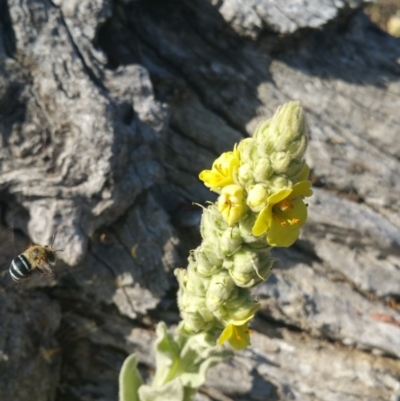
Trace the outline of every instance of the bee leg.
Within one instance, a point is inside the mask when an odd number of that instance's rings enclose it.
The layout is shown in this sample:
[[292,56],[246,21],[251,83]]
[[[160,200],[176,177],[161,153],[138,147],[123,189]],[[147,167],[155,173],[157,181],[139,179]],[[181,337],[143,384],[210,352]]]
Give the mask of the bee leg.
[[47,264],[42,264],[39,269],[43,275],[48,276],[52,276],[53,274],[51,267]]

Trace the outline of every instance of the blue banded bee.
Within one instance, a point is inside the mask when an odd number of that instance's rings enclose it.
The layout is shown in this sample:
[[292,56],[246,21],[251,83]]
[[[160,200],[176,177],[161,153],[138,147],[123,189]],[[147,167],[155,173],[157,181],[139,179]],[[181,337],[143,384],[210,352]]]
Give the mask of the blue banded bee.
[[58,250],[53,249],[54,235],[50,245],[41,246],[39,245],[32,245],[25,251],[12,260],[9,270],[12,279],[17,282],[30,278],[32,271],[36,269],[46,275],[51,276],[52,272],[50,265],[54,265],[56,258],[56,253]]

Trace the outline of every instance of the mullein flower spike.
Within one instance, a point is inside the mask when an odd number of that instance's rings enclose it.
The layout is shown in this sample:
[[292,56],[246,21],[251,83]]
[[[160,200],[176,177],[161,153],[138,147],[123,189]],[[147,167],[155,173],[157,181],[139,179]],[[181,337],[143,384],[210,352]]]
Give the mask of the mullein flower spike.
[[232,151],[224,153],[215,160],[211,170],[204,170],[199,176],[206,186],[220,195],[217,202],[204,209],[201,225],[202,243],[190,256],[187,273],[177,270],[180,286],[178,301],[183,321],[179,327],[186,333],[205,331],[220,333],[218,344],[228,341],[235,350],[246,347],[250,341],[248,325],[260,305],[252,298],[250,289],[267,279],[274,262],[269,253],[269,248],[279,246],[288,247],[296,240],[307,217],[307,209],[303,198],[312,195],[311,184],[307,179],[310,170],[303,160],[307,142],[304,114],[299,102],[290,102],[280,107],[272,118],[259,124],[253,137],[242,140]]
[[179,282],[178,303],[182,320],[175,335],[170,334],[163,322],[157,327],[156,356],[156,373],[152,386],[144,384],[137,368],[137,358],[130,356],[125,363],[120,375],[120,401],[161,401],[168,399],[179,401],[188,401],[193,398],[198,388],[205,382],[206,372],[209,367],[227,357],[227,351],[220,346],[227,341],[234,350],[245,349],[250,343],[251,330],[247,328],[261,304],[252,297],[251,289],[268,278],[274,262],[269,253],[271,247],[287,247],[295,242],[307,218],[307,209],[304,198],[312,195],[311,182],[307,181],[309,169],[303,159],[304,152],[306,148],[305,121],[299,102],[290,102],[280,107],[272,118],[259,124],[252,138],[243,139],[232,151],[224,153],[214,161],[211,170],[204,170],[199,176],[206,186],[220,195],[217,202],[204,209],[201,224],[202,244],[190,253],[187,269],[176,269],[175,274]]

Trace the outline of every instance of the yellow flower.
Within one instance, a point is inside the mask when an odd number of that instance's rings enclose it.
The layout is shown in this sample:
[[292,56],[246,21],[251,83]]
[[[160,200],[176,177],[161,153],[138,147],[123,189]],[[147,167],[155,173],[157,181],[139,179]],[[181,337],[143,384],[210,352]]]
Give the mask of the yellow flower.
[[258,236],[263,235],[268,229],[267,242],[272,246],[276,246],[287,247],[292,245],[299,236],[300,228],[305,222],[307,218],[307,208],[302,199],[312,194],[310,181],[303,181],[296,184],[290,189],[283,189],[275,193],[268,197],[267,205],[259,214],[252,230],[253,235]]
[[226,186],[234,183],[234,176],[239,166],[239,154],[235,144],[234,150],[230,152],[226,152],[222,154],[214,162],[211,170],[203,170],[199,175],[200,180],[202,180],[206,186],[212,190],[217,192],[221,189]]
[[250,343],[250,335],[252,331],[248,328],[248,324],[254,316],[254,312],[252,315],[242,321],[238,320],[232,321],[227,325],[221,334],[217,341],[218,345],[221,345],[227,341],[228,341],[232,348],[238,350],[246,348]]
[[218,209],[222,215],[225,221],[231,226],[235,224],[243,215],[246,211],[247,207],[245,201],[244,191],[242,187],[238,185],[233,184],[224,187],[218,200]]

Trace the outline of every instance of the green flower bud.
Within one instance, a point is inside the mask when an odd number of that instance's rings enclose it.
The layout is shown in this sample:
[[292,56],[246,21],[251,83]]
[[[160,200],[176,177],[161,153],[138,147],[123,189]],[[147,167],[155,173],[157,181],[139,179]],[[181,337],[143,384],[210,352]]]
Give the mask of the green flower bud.
[[261,306],[259,303],[248,297],[240,306],[236,306],[232,308],[227,308],[227,312],[224,319],[227,323],[234,324],[240,324],[246,321],[253,316],[256,312]]
[[268,140],[273,143],[275,151],[280,152],[289,152],[292,159],[302,157],[306,148],[306,128],[303,110],[298,101],[292,101],[280,106],[273,117],[268,132]]
[[268,197],[270,195],[269,190],[267,186],[262,184],[256,184],[256,185],[250,188],[248,194],[247,200],[247,204],[253,212],[258,212],[260,211],[266,206]]
[[223,218],[215,204],[209,206],[205,209],[203,211],[200,228],[202,237],[207,239],[211,241],[216,241],[219,237],[225,230],[229,226]]
[[225,230],[223,234],[220,239],[220,248],[225,256],[229,257],[238,250],[243,242],[243,240],[241,236],[239,226],[234,226],[236,227],[231,227]]
[[238,226],[239,228],[240,235],[244,243],[251,244],[258,244],[262,248],[266,248],[266,236],[257,237],[252,234],[252,229],[254,225],[258,215],[257,213],[249,213],[245,218],[241,219]]
[[210,276],[219,272],[222,267],[223,255],[220,251],[218,247],[218,242],[216,243],[206,242],[204,240],[200,247],[196,248],[193,254],[195,262],[197,265],[197,272],[205,276]]
[[205,297],[194,295],[196,294],[190,292],[187,287],[191,285],[189,283],[191,279],[186,269],[175,269],[174,273],[179,282],[179,289],[177,298],[181,316],[184,322],[183,325],[185,333],[194,333],[200,331],[206,331],[213,327],[215,319],[211,311],[207,308],[206,304]]
[[211,311],[208,309],[205,303],[205,299],[203,298],[191,296],[190,301],[185,307],[182,307],[180,303],[179,306],[184,324],[183,325],[183,330],[187,333],[196,333],[200,331],[206,331],[213,327],[215,320],[215,318]]
[[210,284],[210,279],[202,275],[197,272],[197,267],[196,263],[193,258],[194,257],[189,257],[189,264],[187,268],[187,272],[185,280],[186,280],[186,290],[195,295],[204,297]]
[[253,169],[251,165],[251,163],[243,163],[239,168],[237,174],[237,178],[239,183],[243,186],[252,185],[255,181],[253,174]]
[[274,171],[273,166],[272,166],[269,158],[263,157],[265,158],[259,158],[259,159],[255,161],[254,174],[254,178],[257,183],[268,181],[269,178],[273,175]]
[[254,251],[247,247],[243,247],[240,251],[235,253],[231,261],[224,261],[223,267],[228,269],[237,286],[247,288],[249,288],[267,279],[269,275],[273,262],[268,252],[266,251]]
[[[289,177],[294,184],[298,183],[302,181],[306,181],[309,176],[310,169],[309,168],[307,164],[303,161],[299,164],[298,174],[293,174],[293,175]],[[291,162],[294,163],[295,161]]]
[[249,289],[237,287],[236,296],[231,298],[222,305],[216,310],[213,312],[215,317],[219,320],[226,322],[228,319],[228,315],[235,309],[239,309],[239,308],[243,309],[242,306],[249,303],[249,302],[253,302],[253,298],[251,294]]
[[306,135],[302,135],[298,140],[292,142],[287,148],[288,151],[291,155],[292,159],[302,159],[304,155],[307,145],[307,139]]
[[214,312],[218,309],[228,300],[236,296],[238,290],[235,284],[230,275],[227,271],[222,271],[212,277],[210,283],[206,296],[206,304],[209,309]]
[[290,163],[285,172],[285,176],[286,176],[293,182],[298,182],[296,178],[303,172],[305,167],[305,163],[303,160],[295,159],[290,162]]
[[270,119],[260,122],[256,128],[255,132],[254,132],[253,136],[257,141],[259,143],[267,138],[268,138],[268,132],[272,121],[271,117]]
[[271,162],[271,166],[274,171],[279,174],[285,174],[286,176],[286,171],[288,168],[292,159],[291,154],[288,152],[274,152],[270,157]]
[[258,147],[257,148],[257,157],[254,157],[254,162],[256,162],[261,158],[269,158],[271,154],[273,154],[275,151],[273,142],[267,139],[263,139],[265,140],[259,141],[257,143]]
[[240,155],[240,164],[248,163],[257,158],[257,151],[258,145],[254,139],[255,138],[246,138],[240,142],[238,146],[238,150]]
[[292,185],[290,181],[286,178],[280,175],[274,175],[270,180],[271,189],[271,193],[274,193],[279,191],[283,189],[290,188]]

